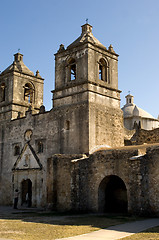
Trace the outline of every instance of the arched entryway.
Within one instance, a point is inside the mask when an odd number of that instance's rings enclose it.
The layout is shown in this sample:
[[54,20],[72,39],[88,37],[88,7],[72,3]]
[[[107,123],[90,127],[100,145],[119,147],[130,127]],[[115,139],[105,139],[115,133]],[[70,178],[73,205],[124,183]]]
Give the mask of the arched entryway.
[[26,179],[28,180],[23,180],[21,184],[21,198],[22,202],[21,203],[22,205],[26,205],[27,207],[31,207],[32,203],[32,183],[30,179]]
[[100,212],[119,213],[126,213],[128,208],[127,191],[125,184],[122,179],[117,176],[113,175],[111,175],[106,177],[102,180],[102,181],[99,186],[98,195],[98,202],[99,206],[98,208]]

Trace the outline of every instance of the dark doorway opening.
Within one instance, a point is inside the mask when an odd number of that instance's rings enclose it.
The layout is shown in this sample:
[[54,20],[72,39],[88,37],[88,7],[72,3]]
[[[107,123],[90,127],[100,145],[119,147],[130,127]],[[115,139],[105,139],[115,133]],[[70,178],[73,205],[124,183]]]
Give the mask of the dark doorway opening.
[[28,180],[23,180],[22,183],[22,192],[21,190],[22,196],[21,194],[22,198],[22,203],[20,204],[27,206],[27,207],[31,207],[32,203],[32,183],[30,179],[26,179]]
[[99,210],[100,212],[115,213],[127,213],[128,208],[127,193],[126,187],[122,179],[117,176],[113,175],[109,176],[108,176],[103,179],[99,187]]

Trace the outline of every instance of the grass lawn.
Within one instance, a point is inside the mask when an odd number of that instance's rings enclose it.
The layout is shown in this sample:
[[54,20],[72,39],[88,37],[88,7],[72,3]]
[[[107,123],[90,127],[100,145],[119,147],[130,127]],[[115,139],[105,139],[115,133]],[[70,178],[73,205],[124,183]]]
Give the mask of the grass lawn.
[[134,217],[123,216],[119,216],[93,215],[77,215],[79,216],[71,215],[67,216],[53,215],[53,213],[49,214],[38,214],[36,213],[24,214],[11,214],[4,219],[4,217],[0,217],[0,238],[7,238],[19,240],[51,240],[59,238],[68,237],[82,234],[101,229],[106,227],[131,221],[138,220]]
[[129,237],[123,238],[123,240],[159,240],[159,226],[157,227],[156,227],[146,230],[145,231],[141,233],[135,234]]

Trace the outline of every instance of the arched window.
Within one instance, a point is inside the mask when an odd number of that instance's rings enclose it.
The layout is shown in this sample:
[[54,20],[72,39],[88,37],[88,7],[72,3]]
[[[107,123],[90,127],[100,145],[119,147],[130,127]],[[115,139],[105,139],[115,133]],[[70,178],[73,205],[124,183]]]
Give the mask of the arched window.
[[108,66],[107,62],[103,59],[100,59],[99,64],[99,79],[106,82],[110,82],[108,80]]
[[6,101],[5,100],[5,90],[6,86],[5,88],[5,83],[2,83],[0,87],[0,102]]
[[75,59],[72,58],[69,62],[68,68],[69,74],[69,80],[75,80],[76,78],[76,64]]
[[15,146],[14,149],[14,156],[21,154],[20,153],[20,147],[19,146]]
[[38,143],[38,153],[42,153],[43,151],[43,144],[40,140]]
[[33,88],[31,84],[30,83],[26,83],[24,89],[24,100],[28,102],[29,103],[33,103]]

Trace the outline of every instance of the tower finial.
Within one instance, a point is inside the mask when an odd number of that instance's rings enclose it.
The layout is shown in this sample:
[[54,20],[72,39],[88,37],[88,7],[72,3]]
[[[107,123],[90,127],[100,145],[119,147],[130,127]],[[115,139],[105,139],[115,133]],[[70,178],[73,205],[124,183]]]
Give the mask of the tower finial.
[[18,53],[20,53],[20,48],[18,48]]
[[130,89],[128,92],[129,96],[130,94]]
[[86,24],[88,24],[88,18],[86,18]]

